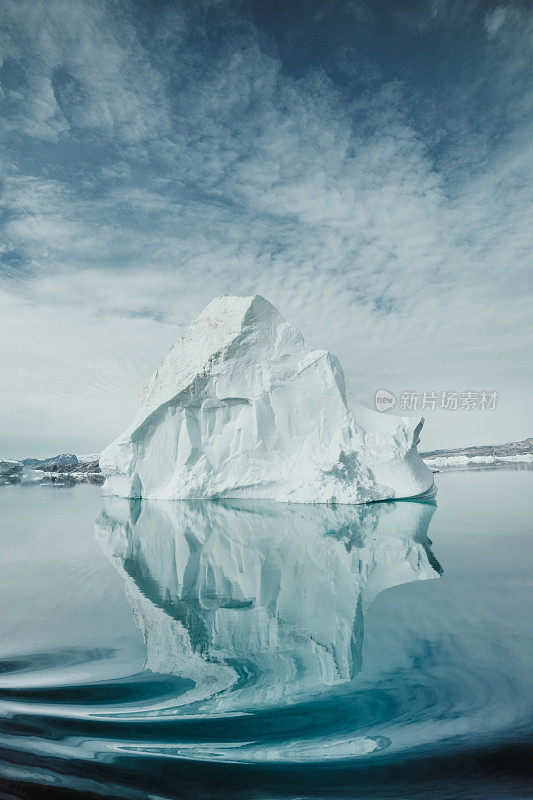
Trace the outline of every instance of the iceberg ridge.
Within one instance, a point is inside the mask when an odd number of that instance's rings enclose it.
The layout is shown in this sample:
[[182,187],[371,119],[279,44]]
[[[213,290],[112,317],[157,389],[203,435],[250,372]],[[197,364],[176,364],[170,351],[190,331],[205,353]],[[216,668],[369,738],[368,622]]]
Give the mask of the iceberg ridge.
[[141,391],[136,418],[129,428],[102,452],[100,463],[109,493],[121,496],[160,499],[250,498],[307,503],[358,503],[413,496],[427,492],[433,485],[433,475],[420,458],[416,448],[423,419],[389,416],[370,410],[348,397],[342,368],[335,356],[324,350],[310,350],[299,330],[284,319],[274,306],[261,296],[241,297],[225,295],[215,298],[181,336]]

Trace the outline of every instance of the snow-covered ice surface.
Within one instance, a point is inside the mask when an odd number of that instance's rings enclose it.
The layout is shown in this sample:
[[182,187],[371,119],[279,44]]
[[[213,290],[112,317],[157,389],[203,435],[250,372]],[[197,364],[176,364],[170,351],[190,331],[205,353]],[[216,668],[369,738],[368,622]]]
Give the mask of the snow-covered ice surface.
[[45,475],[45,473],[41,470],[32,468],[25,466],[21,476],[21,483],[38,483],[42,481]]
[[91,453],[89,454],[85,454],[78,456],[78,462],[82,464],[96,462],[94,461],[99,461],[100,453]]
[[448,467],[489,465],[510,464],[533,464],[533,453],[524,453],[520,454],[503,456],[486,455],[474,456],[461,455],[453,456],[442,456],[431,458],[425,458],[424,461],[429,467],[435,467],[439,468]]
[[136,418],[130,427],[101,453],[100,464],[109,492],[118,496],[163,499],[220,498],[258,498],[307,503],[359,503],[420,495],[433,489],[433,474],[420,458],[416,448],[423,419],[389,416],[366,408],[347,395],[343,371],[338,360],[326,350],[310,350],[298,328],[287,322],[273,305],[260,296],[242,297],[224,295],[214,299],[177,341],[141,392]]

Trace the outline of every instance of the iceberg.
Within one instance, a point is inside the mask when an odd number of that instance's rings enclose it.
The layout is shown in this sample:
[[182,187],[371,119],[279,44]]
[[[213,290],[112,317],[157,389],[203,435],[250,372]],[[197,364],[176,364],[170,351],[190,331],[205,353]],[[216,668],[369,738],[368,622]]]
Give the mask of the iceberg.
[[23,472],[24,466],[20,461],[10,459],[0,458],[0,483],[11,483],[20,481]]
[[161,674],[171,674],[194,680],[195,688],[168,702],[180,704],[200,703],[204,713],[257,708],[320,692],[352,679],[361,671],[365,613],[378,595],[387,589],[401,584],[438,578],[443,571],[431,549],[427,531],[436,506],[434,501],[404,501],[354,506],[279,504],[271,501],[243,500],[160,502],[107,498],[95,526],[96,539],[124,580],[125,592],[146,647],[145,669]]
[[269,499],[283,502],[356,504],[381,500],[419,496],[432,490],[434,476],[416,451],[423,418],[396,417],[368,409],[347,393],[343,371],[337,358],[325,350],[311,350],[298,329],[284,319],[275,307],[261,296],[244,297],[224,295],[214,299],[180,337],[140,393],[136,416],[130,427],[101,453],[100,464],[108,492],[121,497],[164,499],[244,498]]
[[41,481],[44,475],[42,471],[33,469],[26,466],[24,462],[8,459],[0,459],[0,484],[25,483],[33,483]]

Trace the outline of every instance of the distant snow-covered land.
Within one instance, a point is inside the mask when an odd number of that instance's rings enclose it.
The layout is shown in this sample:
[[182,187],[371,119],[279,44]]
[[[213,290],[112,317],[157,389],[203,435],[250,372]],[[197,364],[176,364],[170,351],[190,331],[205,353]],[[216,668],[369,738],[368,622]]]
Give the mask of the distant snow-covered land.
[[44,459],[28,458],[20,461],[5,459],[0,459],[0,483],[54,483],[60,485],[78,483],[92,483],[101,484],[105,480],[100,470],[98,461],[99,455],[80,456],[71,453],[62,454]]
[[533,436],[520,442],[511,442],[498,445],[492,445],[478,446],[452,450],[436,450],[429,452],[421,453],[421,457],[429,467],[439,469],[448,467],[508,465],[515,464],[533,464]]

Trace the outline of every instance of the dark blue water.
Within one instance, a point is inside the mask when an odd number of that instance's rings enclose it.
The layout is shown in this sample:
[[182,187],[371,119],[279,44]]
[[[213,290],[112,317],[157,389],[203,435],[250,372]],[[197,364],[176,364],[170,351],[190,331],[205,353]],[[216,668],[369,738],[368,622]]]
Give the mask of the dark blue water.
[[438,503],[403,502],[354,507],[292,506],[268,503],[144,503],[104,499],[101,487],[8,486],[0,488],[0,794],[1,798],[71,797],[184,798],[533,798],[530,769],[533,737],[532,471],[493,470],[439,474]]

